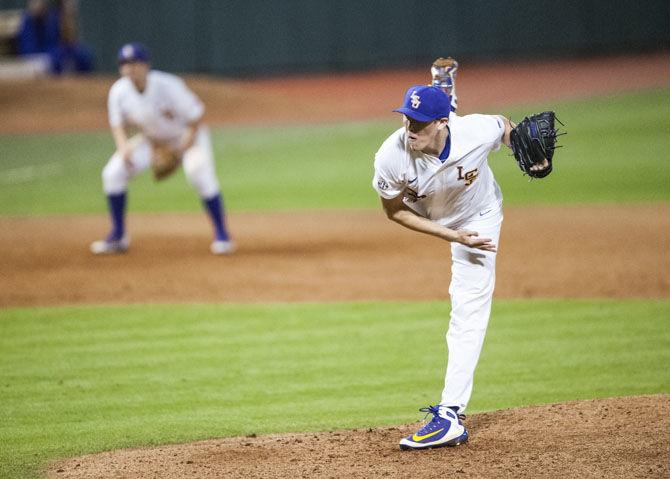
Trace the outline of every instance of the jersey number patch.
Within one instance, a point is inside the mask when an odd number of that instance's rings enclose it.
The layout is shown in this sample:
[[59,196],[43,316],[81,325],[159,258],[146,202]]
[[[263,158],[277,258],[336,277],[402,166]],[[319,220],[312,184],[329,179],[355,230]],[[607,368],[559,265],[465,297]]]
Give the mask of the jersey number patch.
[[458,173],[458,180],[464,180],[467,187],[472,184],[478,176],[478,169],[471,170],[463,173],[463,169],[462,165],[457,167]]

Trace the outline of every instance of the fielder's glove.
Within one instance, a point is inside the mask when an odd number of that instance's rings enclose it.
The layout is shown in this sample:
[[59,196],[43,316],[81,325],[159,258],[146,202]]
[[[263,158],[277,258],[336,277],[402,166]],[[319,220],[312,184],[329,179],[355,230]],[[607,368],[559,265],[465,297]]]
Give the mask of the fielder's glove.
[[172,174],[179,166],[181,164],[182,158],[181,154],[173,148],[165,144],[155,144],[153,146],[153,155],[151,161],[151,166],[154,178],[157,181],[163,180]]
[[[510,139],[512,150],[519,167],[523,173],[535,178],[543,178],[550,174],[553,168],[552,160],[557,139],[557,129],[555,129],[555,120],[562,124],[555,116],[554,111],[545,111],[525,118],[511,130]],[[533,165],[542,164],[546,158],[548,165],[545,169],[530,170]]]

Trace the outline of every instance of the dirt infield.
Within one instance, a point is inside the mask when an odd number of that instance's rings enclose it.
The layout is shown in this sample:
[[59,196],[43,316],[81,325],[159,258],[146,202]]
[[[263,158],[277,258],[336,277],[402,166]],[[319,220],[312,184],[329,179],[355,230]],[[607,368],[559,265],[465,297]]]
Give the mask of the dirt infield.
[[[415,234],[389,222],[380,211],[330,211],[231,215],[230,224],[241,249],[233,257],[213,257],[208,250],[210,228],[204,215],[131,215],[128,221],[133,243],[129,254],[113,257],[93,257],[86,248],[107,229],[107,216],[0,217],[0,307],[168,302],[230,302],[389,300],[446,300],[450,265],[448,244]],[[52,464],[46,474],[54,478],[238,477],[247,478],[516,477],[668,477],[670,473],[670,395],[590,401],[473,415],[466,423],[473,434],[469,444],[456,448],[403,454],[397,447],[398,438],[413,431],[416,425],[377,429],[225,439],[147,449],[109,452]],[[670,204],[533,208],[506,208],[498,260],[497,298],[532,297],[666,297],[670,296]],[[427,81],[427,69],[266,80],[189,79],[189,83],[208,105],[207,121],[216,124],[302,123],[387,118],[407,85]],[[670,85],[670,52],[643,56],[590,59],[561,62],[472,65],[462,60],[458,83],[461,113],[496,110],[511,105]],[[114,78],[107,77],[0,83],[0,133],[106,129],[106,94]]]
[[[232,257],[213,257],[209,252],[210,228],[204,215],[130,215],[129,224],[132,240],[131,250],[123,256],[96,257],[88,252],[88,243],[106,231],[106,217],[0,218],[0,249],[3,253],[3,273],[0,277],[0,307],[95,303],[325,301],[375,300],[446,300],[450,274],[450,245],[432,237],[417,235],[387,220],[381,211],[339,211],[232,215],[230,220],[240,251]],[[496,297],[670,297],[670,205],[658,205],[531,208],[506,208],[499,251]],[[656,241],[632,243],[621,239],[621,226]]]
[[593,478],[662,478],[670,475],[670,395],[575,402],[478,414],[466,419],[466,424],[473,433],[469,442],[456,448],[403,452],[396,446],[399,438],[413,433],[417,425],[376,429],[262,436],[203,441],[190,444],[110,452],[64,461],[51,465],[47,476],[54,479],[97,478],[227,478],[389,478],[526,478],[530,479],[568,477]]

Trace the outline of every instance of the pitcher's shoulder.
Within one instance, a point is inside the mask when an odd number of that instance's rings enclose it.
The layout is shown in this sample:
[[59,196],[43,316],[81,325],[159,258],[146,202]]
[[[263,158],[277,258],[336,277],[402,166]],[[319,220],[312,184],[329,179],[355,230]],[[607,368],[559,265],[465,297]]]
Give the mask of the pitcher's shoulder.
[[491,138],[497,138],[505,129],[503,118],[499,115],[479,114],[478,113],[461,116],[451,115],[449,123],[452,136],[457,141],[462,141],[489,142]]

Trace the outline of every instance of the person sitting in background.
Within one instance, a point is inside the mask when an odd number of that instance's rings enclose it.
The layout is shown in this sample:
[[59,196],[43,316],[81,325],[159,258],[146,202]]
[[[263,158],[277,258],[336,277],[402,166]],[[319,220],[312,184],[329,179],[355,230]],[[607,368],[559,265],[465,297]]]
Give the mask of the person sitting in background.
[[77,40],[76,15],[76,6],[74,0],[59,0],[55,7],[50,7],[45,0],[29,0],[25,11],[22,17],[16,40],[17,51],[20,56],[48,55],[50,71],[54,74],[60,74],[70,72],[88,72],[92,70],[93,58],[88,48]]
[[49,54],[57,48],[59,35],[58,20],[57,16],[48,7],[44,0],[29,0],[25,11],[22,16],[16,42],[19,55],[31,55],[44,53]]
[[59,33],[59,44],[58,53],[59,57],[57,62],[62,72],[90,72],[93,68],[93,56],[89,48],[79,40],[78,32],[76,0],[56,0],[56,13],[58,17]]

